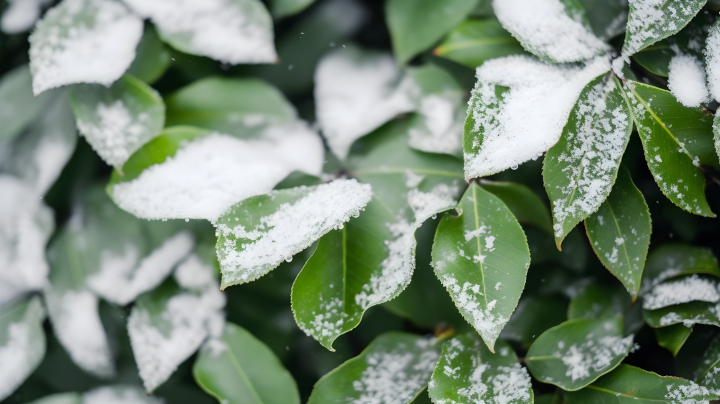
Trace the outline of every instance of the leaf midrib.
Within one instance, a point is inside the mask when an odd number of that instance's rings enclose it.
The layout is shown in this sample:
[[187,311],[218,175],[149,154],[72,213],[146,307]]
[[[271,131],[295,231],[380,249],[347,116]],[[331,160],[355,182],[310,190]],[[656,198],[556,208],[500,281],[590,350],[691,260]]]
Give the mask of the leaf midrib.
[[626,246],[624,235],[620,227],[615,213],[610,203],[606,200],[605,203],[607,203],[608,209],[609,209],[612,216],[617,229],[618,233],[623,240],[623,241],[622,245],[628,266],[628,270],[632,271],[632,267],[630,261],[629,255],[627,249],[627,244]]
[[[479,215],[477,206],[478,204],[477,194],[477,190],[478,186],[472,186],[473,194],[473,204],[475,219],[475,229],[476,231],[480,228],[479,221]],[[487,309],[488,301],[486,289],[485,270],[484,264],[482,260],[479,261],[480,267],[480,273],[482,282],[483,290],[483,296],[485,303],[484,308]],[[478,254],[479,256],[482,255],[482,251],[479,234],[475,237],[477,242]]]
[[[227,352],[231,362],[235,368],[242,381],[246,384],[250,393],[256,401],[261,404],[265,404],[264,403],[257,392],[254,388],[246,374],[242,368],[242,366],[236,356],[232,349],[228,349]],[[229,341],[225,340],[225,344],[229,346],[230,345]]]

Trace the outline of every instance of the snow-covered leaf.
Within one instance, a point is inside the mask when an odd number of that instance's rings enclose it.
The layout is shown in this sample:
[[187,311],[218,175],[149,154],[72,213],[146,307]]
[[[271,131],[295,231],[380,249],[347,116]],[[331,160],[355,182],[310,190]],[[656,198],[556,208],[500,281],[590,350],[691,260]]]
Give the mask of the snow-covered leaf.
[[628,143],[633,126],[632,115],[621,84],[612,74],[603,74],[594,79],[584,88],[571,112],[567,123],[558,142],[548,151],[543,164],[543,176],[545,187],[551,202],[554,222],[553,226],[556,243],[559,249],[563,239],[576,225],[598,210],[611,191],[617,175],[621,159]]
[[14,69],[3,75],[0,81],[0,122],[4,122],[0,128],[0,143],[11,141],[16,137],[38,117],[47,104],[52,99],[52,95],[44,94],[38,97],[33,97],[32,86],[32,77],[28,66],[24,65]]
[[597,37],[606,40],[610,39],[625,32],[625,27],[628,16],[628,9],[627,0],[578,0],[585,10],[586,17]]
[[39,297],[33,298],[15,303],[11,306],[5,306],[0,311],[0,365],[0,400],[3,400],[15,391],[37,367],[45,355],[46,347],[45,333],[42,326],[45,316]]
[[651,45],[678,32],[686,26],[690,21],[704,6],[707,0],[629,0],[630,11],[626,27],[626,35],[622,53],[626,58]]
[[[705,386],[717,393],[720,386],[720,337],[716,336],[710,343],[704,353],[701,361],[699,365],[695,370],[693,379],[702,386]],[[674,327],[680,327],[687,328],[680,325]]]
[[530,260],[530,255],[526,238],[521,227],[511,212],[498,197],[484,190],[476,184],[471,184],[457,206],[458,216],[448,215],[443,217],[438,227],[432,253],[435,272],[450,294],[462,315],[479,333],[493,353],[495,342],[517,305],[524,287]]
[[597,211],[585,220],[586,232],[595,253],[606,268],[621,281],[631,295],[634,300],[640,291],[642,273],[649,246],[652,229],[649,209],[642,194],[635,186],[627,169],[623,168],[618,172],[618,177],[608,198],[602,203]]
[[314,0],[270,0],[272,14],[277,18],[281,18],[293,15],[298,13],[302,11],[308,7],[316,1]]
[[271,17],[262,2],[258,0],[155,0],[151,1],[141,0],[124,0],[136,13],[153,21],[161,38],[175,48],[183,52],[212,58],[229,64],[252,63],[273,63],[277,58],[273,42],[274,36]]
[[412,1],[398,0],[387,0],[385,4],[385,15],[392,42],[394,52],[399,64],[404,65],[416,55],[434,44],[451,29],[464,20],[476,6],[477,0],[446,0],[442,1],[430,0],[416,0]]
[[493,0],[493,9],[496,16],[504,28],[508,30],[524,47],[528,51],[543,59],[557,63],[577,62],[590,59],[606,52],[611,48],[595,35],[585,15],[585,11],[577,0]]
[[673,325],[654,329],[658,345],[670,351],[675,356],[676,356],[687,340],[693,329],[692,327],[687,327],[682,324],[675,324]]
[[643,300],[642,305],[644,310],[655,310],[673,305],[695,301],[701,301],[713,303],[720,301],[720,292],[717,280],[698,276],[697,274],[690,275],[662,282],[643,294]]
[[278,359],[267,346],[244,329],[234,324],[227,323],[221,339],[209,341],[202,349],[193,366],[193,376],[200,387],[220,402],[229,404],[268,403],[299,404],[300,399],[296,384],[289,372],[282,365]]
[[307,404],[381,403],[396,404],[412,402],[426,387],[438,359],[440,346],[435,339],[404,333],[395,332],[384,334],[375,339],[360,355],[347,361],[326,375],[317,382]]
[[150,219],[197,218],[215,220],[235,204],[247,198],[269,192],[290,173],[296,170],[315,175],[319,175],[323,163],[324,151],[320,137],[302,121],[284,125],[273,125],[266,128],[255,138],[246,139],[192,127],[174,127],[165,129],[160,135],[137,151],[123,167],[124,176],[115,171],[108,187],[110,194],[117,205],[138,217]]
[[524,184],[509,182],[498,182],[485,180],[481,180],[479,183],[483,189],[500,198],[520,223],[532,225],[550,234],[553,234],[551,218],[545,202],[534,192]]
[[156,397],[149,396],[140,388],[133,386],[128,386],[118,385],[116,386],[106,386],[96,388],[83,394],[82,400],[82,404],[164,404],[164,400]]
[[267,194],[250,198],[232,206],[217,220],[216,229],[218,257],[222,273],[222,288],[255,280],[269,272],[284,261],[289,260],[331,230],[340,228],[352,217],[357,217],[362,209],[371,200],[372,190],[370,186],[356,181],[339,179],[327,184],[309,187],[300,187],[273,191]]
[[150,25],[146,25],[142,38],[136,50],[137,56],[129,68],[127,73],[149,84],[151,84],[159,79],[171,65],[171,53],[169,48],[160,40],[155,29]]
[[372,51],[363,51],[357,48],[352,47],[334,52],[324,57],[318,65],[315,75],[315,98],[317,106],[317,119],[330,148],[339,159],[345,159],[354,141],[372,131],[399,114],[415,110],[414,99],[419,95],[420,90],[414,80],[399,69],[391,55]]
[[3,14],[0,23],[0,30],[8,35],[17,34],[30,30],[35,24],[39,18],[43,7],[50,3],[50,0],[8,0],[9,5]]
[[664,327],[676,324],[682,324],[687,327],[691,327],[695,324],[705,324],[720,327],[720,303],[712,303],[700,301],[694,301],[665,307],[655,310],[643,310],[643,318],[648,325],[654,328]]
[[550,329],[537,338],[527,353],[525,361],[532,375],[540,381],[556,385],[567,391],[576,391],[590,384],[619,365],[633,346],[633,334],[623,338],[623,327],[621,318],[613,317],[601,319],[581,319],[571,320]]
[[64,0],[47,12],[30,37],[30,66],[33,77],[33,93],[37,95],[49,89],[75,83],[96,83],[108,86],[121,77],[131,64],[135,56],[136,47],[141,39],[143,28],[142,20],[133,14],[119,2],[112,0]]
[[73,87],[70,96],[79,131],[105,162],[119,169],[136,150],[159,134],[164,125],[165,109],[162,99],[156,91],[142,81],[129,75],[125,75],[110,87],[94,84],[80,84]]
[[519,364],[514,351],[506,342],[500,340],[496,346],[498,353],[491,353],[475,332],[458,336],[444,343],[441,355],[436,365],[428,387],[429,394],[433,401],[439,403],[471,404],[482,403],[532,404],[534,395],[531,385],[531,380],[526,369]]
[[356,178],[372,186],[373,196],[360,217],[351,220],[340,230],[333,231],[321,238],[317,249],[295,281],[292,294],[293,311],[298,326],[330,350],[337,337],[356,327],[366,309],[392,299],[402,292],[410,282],[415,265],[415,230],[431,216],[455,206],[457,196],[461,190],[460,161],[450,156],[429,154],[416,151],[408,147],[408,130],[411,123],[406,120],[393,122],[362,140],[364,152],[350,153],[348,166]]
[[680,276],[694,274],[707,274],[720,277],[720,268],[717,260],[710,250],[681,244],[664,244],[649,254],[646,266],[643,274],[642,281],[641,293],[646,293],[660,283],[668,279]]
[[467,119],[464,130],[463,147],[465,159],[465,178],[469,179],[494,174],[540,156],[558,141],[575,102],[586,84],[599,75],[609,70],[609,61],[603,57],[596,58],[584,66],[547,64],[528,56],[511,56],[488,61],[478,68],[476,74],[478,80],[469,102]]
[[468,20],[455,27],[441,44],[433,50],[434,54],[454,61],[474,69],[487,60],[517,54],[526,53],[521,44],[494,19]]

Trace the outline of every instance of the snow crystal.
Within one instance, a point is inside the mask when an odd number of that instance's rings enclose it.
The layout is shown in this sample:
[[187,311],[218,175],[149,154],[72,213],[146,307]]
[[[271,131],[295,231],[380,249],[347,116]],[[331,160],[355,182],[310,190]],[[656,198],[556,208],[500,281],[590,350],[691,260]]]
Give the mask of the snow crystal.
[[462,133],[466,112],[461,108],[463,100],[456,91],[445,94],[434,94],[424,97],[420,101],[419,111],[425,128],[412,127],[409,131],[409,145],[418,150],[435,153],[459,154],[462,149]]
[[668,87],[677,100],[686,107],[699,107],[701,103],[707,102],[709,98],[705,74],[702,63],[694,56],[681,54],[673,57],[669,64],[669,68]]
[[704,5],[705,1],[671,0],[629,0],[630,9],[631,11],[626,26],[627,34],[622,53],[625,60],[629,63],[629,57],[645,47],[653,43],[681,30],[684,26],[700,9]]
[[558,352],[554,355],[561,359],[563,363],[567,368],[565,376],[570,377],[573,382],[579,379],[587,378],[591,376],[591,371],[596,372],[602,372],[612,365],[613,361],[620,356],[624,356],[633,344],[633,335],[622,338],[618,336],[605,336],[596,340],[591,338],[593,334],[590,334],[587,341],[579,345],[573,343],[564,353]]
[[671,384],[666,386],[667,390],[665,397],[667,399],[672,400],[672,403],[692,404],[700,404],[709,402],[708,397],[711,393],[706,387],[700,386],[691,381],[686,382],[690,384],[677,384],[679,385]]
[[716,100],[720,100],[720,26],[714,24],[710,29],[707,39],[706,46],[704,51],[708,86],[712,97]]
[[113,387],[109,386],[104,386],[92,390],[84,394],[82,404],[163,404],[164,400],[146,395],[142,390],[134,387],[117,386]]
[[[281,204],[274,213],[260,219],[260,223],[255,229],[246,229],[241,225],[217,224],[216,235],[223,238],[222,245],[218,245],[218,256],[223,272],[223,285],[238,282],[248,282],[258,278],[277,266],[283,261],[291,259],[293,255],[310,246],[314,241],[333,229],[339,228],[352,217],[357,217],[364,206],[370,201],[372,192],[370,185],[359,183],[355,180],[344,180],[340,179],[327,184],[305,188],[295,188],[306,195],[293,204],[287,203]],[[275,191],[268,194],[272,197],[275,192],[287,191]],[[238,241],[243,241],[243,245],[238,245]]]
[[37,345],[38,332],[42,335],[43,331],[40,324],[45,316],[39,300],[35,298],[29,302],[24,315],[20,321],[10,323],[7,328],[7,338],[4,345],[0,345],[0,390],[0,400],[5,399],[20,386],[40,362],[45,353],[45,342],[43,337],[41,346]]
[[[487,61],[478,68],[476,74],[478,80],[469,102],[468,113],[475,125],[469,131],[482,140],[481,144],[477,138],[469,151],[465,149],[465,175],[467,180],[496,173],[538,157],[556,143],[560,137],[570,112],[579,94],[587,83],[610,68],[608,58],[599,57],[587,63],[584,67],[546,64],[528,56],[510,56]],[[501,97],[496,94],[496,86],[510,87]]]
[[110,251],[104,251],[101,255],[100,270],[87,278],[87,284],[96,293],[111,302],[121,305],[126,305],[131,302],[139,295],[144,292],[152,289],[163,281],[179,261],[188,255],[194,246],[193,236],[188,232],[181,232],[164,241],[162,245],[147,256],[138,262],[139,255],[137,248],[130,244],[126,244],[123,255],[118,256]]
[[570,14],[561,0],[493,0],[493,9],[502,26],[521,42],[524,48],[537,55],[549,58],[558,63],[575,62],[590,59],[609,50],[609,46],[595,36],[590,28],[583,23],[583,14],[576,12]]
[[135,50],[141,38],[143,30],[143,21],[118,2],[111,0],[65,0],[45,14],[30,38],[30,65],[33,76],[33,93],[37,95],[49,89],[75,83],[97,83],[108,86],[121,77],[135,58]]
[[274,44],[272,21],[264,5],[258,1],[252,0],[125,0],[135,12],[153,21],[157,27],[162,38],[181,51],[209,57],[229,64],[250,63],[274,63],[277,59]]
[[40,16],[42,6],[50,2],[49,0],[8,0],[9,5],[2,17],[0,24],[0,30],[7,34],[15,34],[28,31],[33,27]]
[[653,310],[677,304],[695,301],[704,301],[714,303],[720,301],[720,293],[717,282],[694,275],[677,281],[671,281],[657,285],[648,293],[643,295],[643,308],[647,310]]
[[315,98],[317,106],[317,118],[328,145],[335,155],[342,159],[346,157],[353,142],[399,114],[415,110],[413,98],[421,91],[411,76],[403,74],[390,54],[370,52],[363,52],[354,48],[340,50],[326,56],[319,62],[315,75]]
[[336,297],[325,300],[320,295],[319,313],[312,312],[314,317],[307,328],[305,324],[300,324],[307,335],[321,337],[333,337],[339,335],[342,331],[342,327],[349,316],[343,309],[344,301]]
[[149,219],[200,218],[215,220],[234,204],[244,199],[269,192],[292,171],[298,170],[314,175],[320,175],[324,154],[322,142],[318,135],[303,124],[299,122],[288,126],[277,125],[267,128],[260,137],[246,140],[223,134],[213,133],[190,142],[181,147],[173,157],[160,164],[153,165],[143,171],[136,179],[115,185],[112,191],[113,198],[120,207],[139,217]]

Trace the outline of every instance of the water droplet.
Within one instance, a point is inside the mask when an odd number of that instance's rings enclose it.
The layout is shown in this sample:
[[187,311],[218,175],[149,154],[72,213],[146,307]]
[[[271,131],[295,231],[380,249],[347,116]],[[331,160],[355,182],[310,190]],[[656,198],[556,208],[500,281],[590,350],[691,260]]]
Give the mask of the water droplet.
[[511,167],[512,170],[516,170],[518,169],[518,165],[516,164],[512,166]]

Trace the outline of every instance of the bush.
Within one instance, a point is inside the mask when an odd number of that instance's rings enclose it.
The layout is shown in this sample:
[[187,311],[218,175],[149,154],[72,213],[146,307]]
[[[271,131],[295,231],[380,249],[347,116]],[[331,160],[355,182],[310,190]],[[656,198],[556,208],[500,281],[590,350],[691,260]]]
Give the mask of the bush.
[[720,399],[720,268],[714,254],[720,252],[720,230],[714,218],[720,207],[720,121],[714,117],[720,95],[720,3],[710,0],[553,0],[269,0],[61,0],[10,0],[4,3],[0,49],[0,401],[6,403],[298,403],[325,404],[606,403],[632,399],[668,403],[699,403]]

